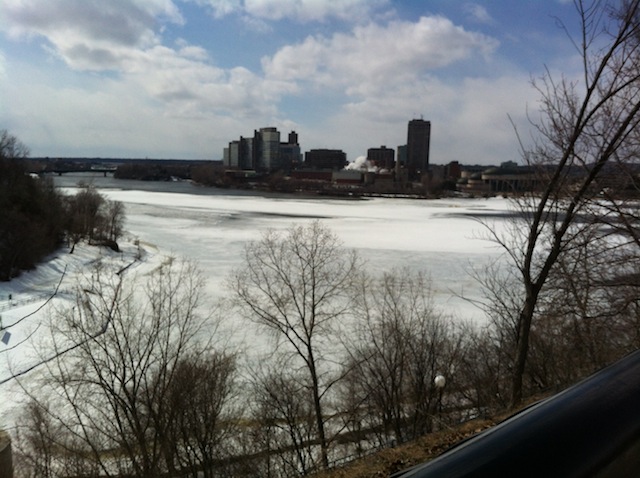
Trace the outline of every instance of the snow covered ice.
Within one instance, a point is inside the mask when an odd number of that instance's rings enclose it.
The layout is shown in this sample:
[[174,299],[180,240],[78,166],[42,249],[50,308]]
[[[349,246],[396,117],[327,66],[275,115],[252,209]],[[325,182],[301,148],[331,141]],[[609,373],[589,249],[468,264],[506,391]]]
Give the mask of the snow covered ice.
[[[484,218],[499,227],[508,210],[508,201],[500,198],[424,200],[385,198],[359,200],[300,198],[295,196],[243,195],[172,183],[159,185],[157,190],[125,189],[120,184],[135,188],[137,183],[110,180],[105,186],[95,182],[99,192],[110,199],[123,202],[126,208],[126,232],[122,242],[123,252],[119,253],[87,246],[80,247],[71,255],[64,248],[45,263],[9,282],[0,283],[0,314],[5,327],[24,317],[29,317],[10,329],[11,337],[7,345],[0,342],[0,381],[36,363],[47,351],[41,349],[42,337],[46,332],[45,320],[49,309],[71,301],[71,289],[77,276],[95,260],[107,260],[128,264],[138,252],[136,242],[144,248],[147,267],[166,255],[188,258],[196,262],[207,278],[207,300],[213,302],[226,294],[225,281],[230,272],[241,263],[244,245],[249,241],[258,239],[267,228],[284,229],[294,224],[302,224],[319,219],[341,239],[346,247],[356,249],[373,273],[404,267],[422,271],[431,278],[435,300],[445,311],[460,319],[483,320],[482,313],[459,296],[478,298],[478,286],[468,273],[472,267],[480,268],[489,261],[494,262],[502,252],[494,243],[481,239],[485,227],[477,220]],[[0,385],[0,428],[13,423],[20,395],[20,382],[32,379],[33,372],[17,381],[12,380]],[[57,286],[66,266],[66,272],[55,299],[43,306]],[[247,340],[261,341],[256,335]]]

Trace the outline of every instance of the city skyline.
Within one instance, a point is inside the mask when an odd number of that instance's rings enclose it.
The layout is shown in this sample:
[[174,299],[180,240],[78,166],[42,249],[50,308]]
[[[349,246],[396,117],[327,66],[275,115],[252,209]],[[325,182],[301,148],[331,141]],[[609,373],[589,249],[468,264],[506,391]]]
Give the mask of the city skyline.
[[520,158],[513,124],[528,138],[527,113],[535,115],[538,97],[530,82],[546,69],[571,78],[575,73],[576,53],[559,21],[571,32],[577,18],[570,0],[538,0],[479,2],[372,0],[346,0],[331,2],[300,0],[122,0],[116,3],[73,0],[4,0],[0,6],[0,129],[7,129],[30,147],[32,156],[221,159],[224,145],[260,124],[298,133],[305,149],[344,149],[350,162],[366,155],[369,148],[385,145],[394,149],[406,142],[406,124],[410,118],[424,118],[432,123],[431,163],[495,164]]

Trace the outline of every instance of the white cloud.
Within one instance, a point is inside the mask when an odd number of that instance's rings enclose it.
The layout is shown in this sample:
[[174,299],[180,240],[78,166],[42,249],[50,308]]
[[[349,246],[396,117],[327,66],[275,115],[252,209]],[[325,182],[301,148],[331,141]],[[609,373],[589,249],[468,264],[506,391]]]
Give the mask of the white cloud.
[[189,0],[198,5],[203,6],[207,6],[212,10],[214,18],[221,18],[231,14],[241,12],[242,10],[242,0]]
[[[95,79],[93,84],[80,87],[54,87],[42,84],[30,83],[27,77],[21,85],[13,84],[8,92],[10,111],[0,112],[0,119],[5,120],[10,114],[12,132],[30,147],[32,155],[63,156],[79,156],[177,158],[204,158],[219,159],[222,154],[221,144],[238,135],[246,121],[231,118],[205,109],[206,117],[193,115],[191,111],[185,111],[185,102],[160,104],[138,90],[131,82]],[[26,88],[31,94],[19,94]]]
[[175,43],[179,48],[177,54],[181,57],[203,62],[209,60],[209,55],[207,51],[203,48],[199,46],[192,45],[184,40],[180,39]]
[[494,20],[489,13],[485,7],[479,4],[473,3],[465,3],[463,6],[463,10],[468,16],[471,20],[477,23],[490,24],[494,23]]
[[334,0],[330,1],[322,0],[245,0],[245,10],[250,15],[273,20],[279,20],[285,18],[289,18],[304,22],[315,21],[322,21],[330,18],[334,18],[356,22],[367,16],[372,10],[387,2],[380,0]]
[[241,19],[243,23],[246,30],[252,32],[258,32],[263,34],[267,34],[273,32],[273,28],[271,24],[264,20],[260,18],[253,17],[248,15],[244,15]]
[[183,22],[181,14],[170,0],[59,0],[44,2],[33,0],[9,0],[1,7],[8,16],[11,34],[15,36],[38,35],[48,40],[47,49],[75,70],[114,71],[123,85],[128,85],[136,91],[165,105],[170,114],[185,117],[206,117],[211,114],[265,115],[273,113],[281,94],[291,89],[291,85],[278,81],[265,81],[245,68],[223,69],[210,65],[208,51],[197,45],[192,45],[183,39],[177,40],[175,49],[162,44],[162,39],[157,31],[159,22],[164,18],[174,22]]
[[527,139],[529,125],[525,115],[527,103],[534,104],[536,92],[531,88],[528,75],[515,72],[496,78],[472,78],[447,81],[429,77],[393,87],[385,95],[371,96],[350,103],[325,120],[322,124],[308,130],[301,130],[301,137],[304,141],[319,144],[330,139],[332,147],[342,148],[349,152],[349,159],[365,154],[368,148],[383,145],[393,148],[406,143],[407,124],[410,119],[421,117],[432,122],[431,158],[433,163],[442,164],[456,160],[466,163],[496,164],[508,160],[517,160],[519,153],[517,138],[510,121],[509,115],[519,128],[523,138]]
[[187,117],[207,117],[213,114],[224,114],[245,117],[274,114],[280,97],[290,90],[290,86],[281,82],[266,81],[246,68],[238,67],[227,70],[216,67],[199,60],[203,52],[195,47],[183,47],[178,51],[160,45],[138,53],[123,65],[123,81],[135,85],[136,89],[163,103],[172,114]]
[[160,42],[157,31],[162,20],[180,24],[184,21],[177,7],[169,0],[115,0],[106,2],[99,0],[52,0],[45,2],[37,0],[4,0],[0,10],[5,19],[3,27],[14,38],[25,36],[38,36],[46,38],[56,53],[72,68],[96,70],[109,69],[117,69],[121,61],[126,60],[131,50],[148,48]]
[[459,160],[466,163],[489,163],[498,164],[503,161],[519,159],[520,152],[514,125],[525,142],[528,138],[530,125],[526,117],[527,106],[536,103],[536,92],[531,86],[529,77],[523,73],[495,78],[467,78],[458,89],[458,100],[451,104],[450,116],[441,116],[448,129],[444,131],[438,146],[442,155],[449,154],[448,147],[453,146],[452,150],[459,155]]
[[45,2],[38,0],[4,0],[1,8],[10,33],[14,35],[36,34],[57,37],[66,31],[90,41],[104,41],[114,44],[131,46],[144,44],[146,38],[156,25],[156,19],[182,24],[183,19],[177,7],[169,0],[115,0],[107,2],[96,0],[52,0]]
[[6,63],[6,59],[2,51],[0,51],[0,80],[6,80],[7,78]]
[[300,44],[284,47],[271,57],[263,58],[262,64],[267,77],[284,81],[308,81],[325,87],[346,88],[347,93],[356,95],[373,94],[387,88],[390,83],[401,83],[475,55],[488,55],[498,46],[495,40],[480,34],[466,31],[444,17],[423,17],[416,23],[395,21],[385,25],[370,24],[356,27],[351,34],[335,33],[332,38],[310,37]]
[[[183,23],[181,14],[170,0],[52,0],[1,0],[0,13],[8,14],[6,30],[17,37],[29,36],[48,39],[47,47],[76,71],[70,72],[59,63],[52,63],[73,81],[73,88],[39,65],[21,73],[21,62],[0,58],[0,76],[4,70],[11,88],[0,121],[9,118],[20,130],[15,132],[37,154],[84,155],[129,155],[141,157],[220,157],[224,144],[242,134],[249,134],[253,128],[270,125],[299,131],[303,148],[328,147],[345,149],[352,159],[365,153],[367,148],[384,144],[394,148],[406,140],[406,121],[422,114],[433,121],[433,161],[487,162],[513,158],[517,148],[506,115],[522,112],[529,78],[506,74],[496,80],[455,76],[453,80],[442,77],[448,69],[492,58],[498,44],[494,39],[462,28],[443,17],[423,17],[415,22],[399,21],[360,24],[348,32],[312,36],[284,47],[262,59],[262,72],[243,67],[221,68],[212,62],[208,50],[181,37],[169,46],[163,43],[162,22]],[[220,16],[236,10],[245,19],[261,22],[282,18],[285,13],[299,20],[336,18],[355,8],[369,9],[373,2],[350,0],[330,2],[305,0],[217,1]],[[312,108],[319,97],[331,104],[321,106],[323,112],[310,120],[314,112],[291,107],[286,115],[283,99],[291,105],[299,98]],[[316,118],[332,111],[326,119]],[[91,73],[109,70],[107,75]]]
[[338,19],[353,22],[358,22],[368,17],[371,12],[383,5],[387,4],[390,0],[191,0],[200,5],[208,5],[212,10],[215,17],[220,18],[233,13],[238,13],[265,20],[277,20],[288,19],[301,22],[322,21],[330,19]]

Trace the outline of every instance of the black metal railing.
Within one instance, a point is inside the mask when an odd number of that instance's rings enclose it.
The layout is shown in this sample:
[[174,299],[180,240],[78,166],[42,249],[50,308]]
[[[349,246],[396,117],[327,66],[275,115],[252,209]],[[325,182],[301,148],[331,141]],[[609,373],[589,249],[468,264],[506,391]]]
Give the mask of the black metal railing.
[[451,478],[474,477],[560,477],[564,478],[581,477],[615,478],[640,476],[640,351],[636,351],[623,359],[564,391],[524,410],[498,425],[462,443],[430,462],[392,476],[410,478],[446,477]]

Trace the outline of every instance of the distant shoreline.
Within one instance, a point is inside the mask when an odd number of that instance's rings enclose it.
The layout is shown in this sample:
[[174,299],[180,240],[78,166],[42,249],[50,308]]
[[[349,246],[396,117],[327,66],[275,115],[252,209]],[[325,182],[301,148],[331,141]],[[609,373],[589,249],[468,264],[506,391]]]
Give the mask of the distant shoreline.
[[232,187],[220,187],[204,185],[191,180],[157,181],[130,179],[121,179],[110,176],[104,177],[103,173],[87,172],[77,172],[61,175],[50,175],[56,187],[75,188],[81,180],[92,184],[101,189],[139,190],[146,191],[208,195],[223,195],[276,198],[287,198],[296,197],[306,199],[331,199],[342,200],[365,201],[373,198],[406,199],[422,200],[441,199],[448,197],[462,199],[478,199],[457,194],[429,197],[422,194],[406,192],[398,193],[373,192],[353,190],[332,189],[322,190],[299,190],[290,192],[280,191],[270,191],[261,187],[248,187],[244,188]]
[[190,180],[166,181],[148,181],[129,179],[118,179],[111,176],[104,177],[101,173],[85,172],[87,173],[69,173],[62,176],[51,175],[55,186],[61,188],[76,188],[81,181],[93,184],[96,188],[101,189],[138,190],[154,192],[180,193],[213,196],[214,195],[279,198],[286,198],[297,197],[307,199],[330,199],[353,200],[365,200],[369,198],[359,195],[314,193],[310,191],[296,191],[291,193],[279,191],[270,191],[259,188],[225,188],[203,185]]

